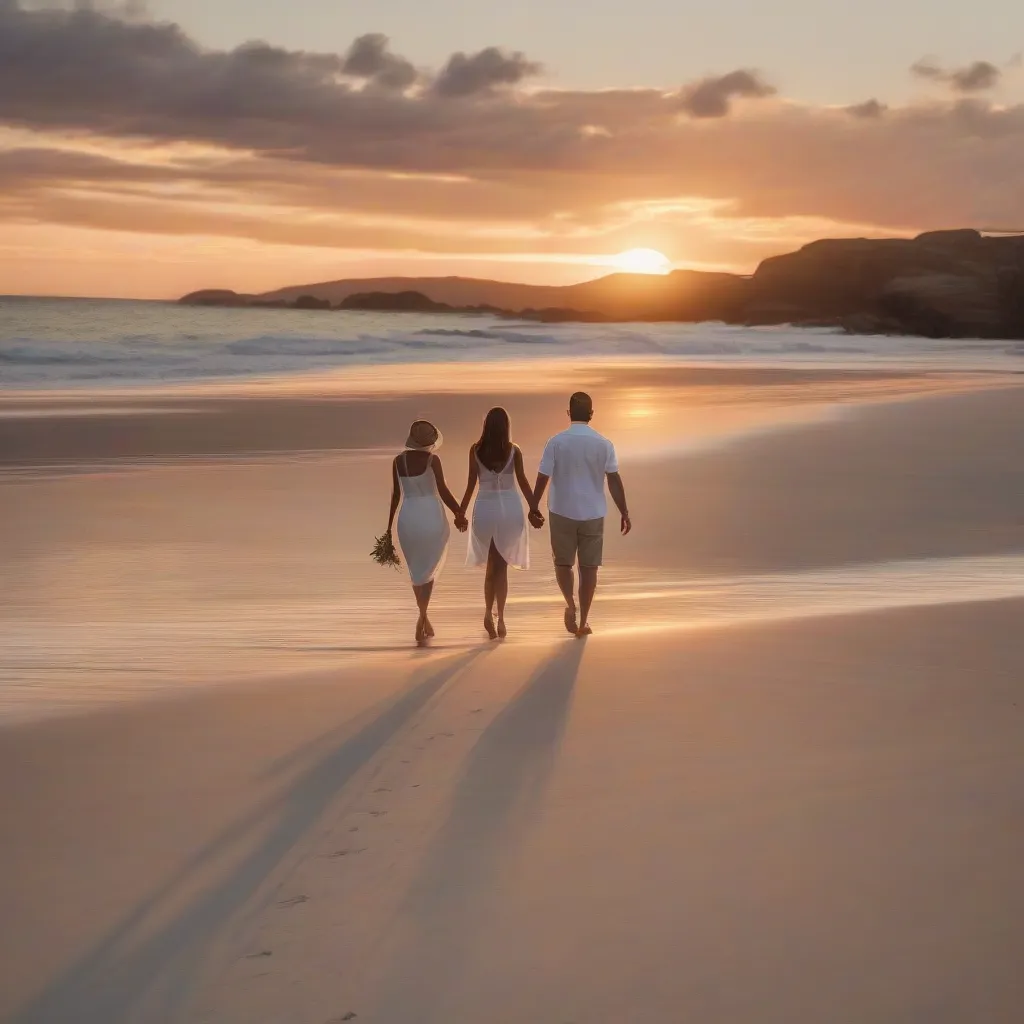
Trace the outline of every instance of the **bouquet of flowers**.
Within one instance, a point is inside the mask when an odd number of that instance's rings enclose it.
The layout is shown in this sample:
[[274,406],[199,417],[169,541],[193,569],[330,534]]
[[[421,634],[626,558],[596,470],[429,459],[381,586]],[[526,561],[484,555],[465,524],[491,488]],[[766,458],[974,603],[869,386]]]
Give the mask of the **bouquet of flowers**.
[[384,535],[376,537],[374,547],[371,553],[371,557],[378,565],[399,569],[402,563],[394,544],[391,533],[387,531]]

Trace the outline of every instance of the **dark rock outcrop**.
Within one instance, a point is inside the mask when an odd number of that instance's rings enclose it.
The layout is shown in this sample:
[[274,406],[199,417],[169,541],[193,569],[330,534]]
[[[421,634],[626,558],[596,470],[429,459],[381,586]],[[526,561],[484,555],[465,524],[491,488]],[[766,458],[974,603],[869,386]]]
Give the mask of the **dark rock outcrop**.
[[826,240],[812,243],[793,253],[765,260],[750,281],[746,322],[795,322],[812,320],[845,324],[858,317],[872,318],[889,333],[904,333],[935,337],[1021,337],[1021,327],[1014,294],[1024,266],[1024,237],[986,237],[973,230],[928,232],[913,239],[874,239]]
[[181,304],[199,306],[236,307],[243,307],[253,304],[254,296],[239,293],[226,289],[205,289],[188,294],[180,300]]
[[433,301],[418,291],[403,291],[395,293],[377,292],[356,293],[342,300],[336,308],[342,310],[409,312],[426,312],[430,313],[451,312],[456,308],[446,304]]
[[302,295],[296,299],[293,308],[301,310],[329,310],[331,307],[330,301],[324,299],[320,299],[315,296],[309,295]]

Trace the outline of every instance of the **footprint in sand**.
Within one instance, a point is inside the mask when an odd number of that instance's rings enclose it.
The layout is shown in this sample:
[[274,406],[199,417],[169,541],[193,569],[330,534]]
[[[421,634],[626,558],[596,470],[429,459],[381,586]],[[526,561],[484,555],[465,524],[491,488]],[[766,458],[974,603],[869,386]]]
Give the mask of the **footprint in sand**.
[[246,955],[246,959],[254,959],[272,957],[272,951],[266,950]]
[[387,793],[393,791],[389,788],[385,787],[380,787],[372,791],[376,794],[381,793]]
[[346,848],[324,855],[325,859],[336,859],[364,852],[368,848]]
[[279,908],[288,908],[302,904],[308,901],[309,897],[305,895],[299,895],[276,903]]

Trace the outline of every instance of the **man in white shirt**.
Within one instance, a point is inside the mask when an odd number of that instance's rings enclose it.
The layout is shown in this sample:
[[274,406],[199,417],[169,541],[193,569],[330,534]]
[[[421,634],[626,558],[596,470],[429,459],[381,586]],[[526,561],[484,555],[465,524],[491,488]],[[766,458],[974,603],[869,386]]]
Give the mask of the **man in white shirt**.
[[[536,529],[543,525],[543,518],[537,510],[549,483],[551,488],[548,502],[551,542],[558,584],[567,604],[564,618],[566,629],[575,636],[585,636],[592,632],[588,619],[597,585],[598,569],[602,563],[604,522],[607,511],[605,483],[621,515],[621,531],[624,536],[631,531],[631,523],[614,447],[611,442],[589,426],[594,410],[590,396],[580,392],[571,395],[569,409],[570,427],[547,441],[540,464],[530,522]],[[578,623],[575,596],[574,567],[578,560],[580,574]]]

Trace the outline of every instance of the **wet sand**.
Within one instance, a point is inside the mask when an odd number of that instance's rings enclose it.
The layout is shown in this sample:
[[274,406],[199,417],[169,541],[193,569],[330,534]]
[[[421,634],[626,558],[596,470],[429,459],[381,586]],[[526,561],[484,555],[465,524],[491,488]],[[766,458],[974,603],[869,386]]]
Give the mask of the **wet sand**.
[[[437,618],[443,642],[425,655],[405,646],[407,585],[367,564],[363,548],[386,510],[384,433],[413,414],[444,414],[448,471],[461,484],[463,451],[492,397],[507,403],[527,449],[555,429],[564,396],[551,392],[352,397],[146,399],[143,413],[50,418],[0,415],[4,648],[0,663],[10,721],[0,729],[0,890],[7,920],[0,937],[0,1019],[16,1022],[233,1022],[722,1021],[1016,1021],[1023,992],[1016,967],[1023,934],[1024,650],[1018,639],[1024,592],[1024,468],[1016,450],[1024,420],[1024,393],[1018,387],[894,402],[922,388],[891,377],[676,381],[609,375],[592,388],[620,445],[638,533],[610,541],[603,634],[581,643],[560,636],[543,539],[534,537],[535,571],[513,578],[512,641],[486,646],[467,621],[480,581],[451,562]],[[153,411],[153,402],[203,405],[204,413]]]

